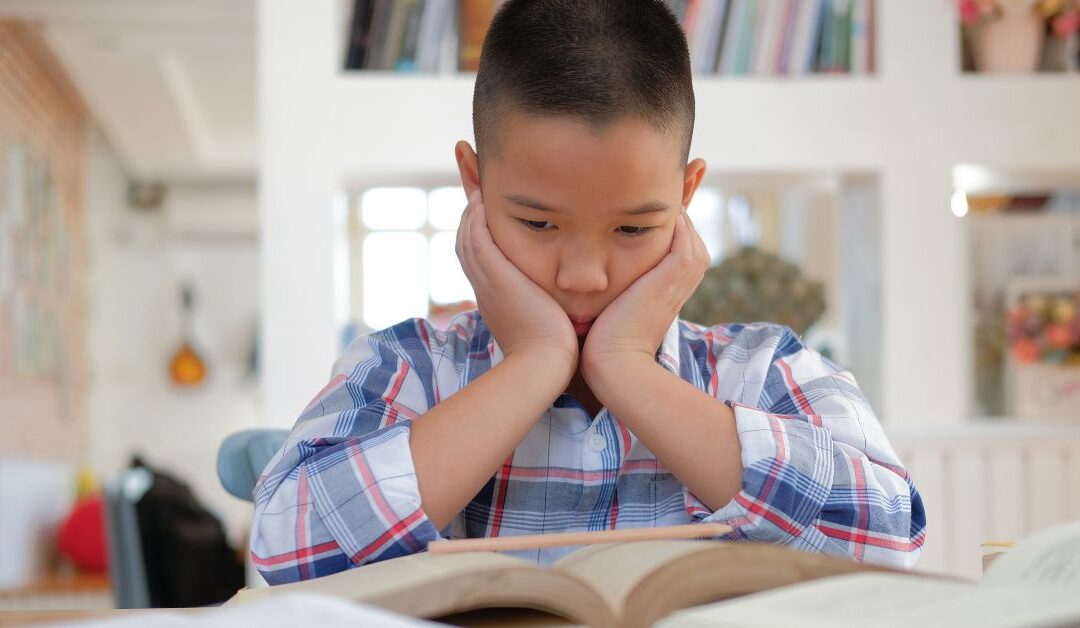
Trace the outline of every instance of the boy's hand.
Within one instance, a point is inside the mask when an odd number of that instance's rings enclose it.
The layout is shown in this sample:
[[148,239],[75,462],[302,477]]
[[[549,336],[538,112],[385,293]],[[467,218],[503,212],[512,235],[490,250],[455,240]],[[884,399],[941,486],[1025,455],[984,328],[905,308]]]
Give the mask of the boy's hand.
[[457,235],[456,252],[463,269],[475,292],[478,307],[485,323],[489,327],[504,355],[540,350],[552,351],[561,356],[565,354],[568,369],[565,374],[567,382],[576,370],[578,358],[577,337],[568,316],[554,299],[510,262],[494,242],[488,227],[481,194],[477,191],[470,196],[469,203],[462,216]]
[[697,288],[710,264],[710,257],[704,243],[694,228],[684,208],[676,220],[671,248],[668,254],[653,268],[640,277],[604,309],[590,329],[581,355],[581,372],[587,383],[597,392],[589,378],[599,370],[618,366],[632,360],[644,359],[655,363],[655,354],[666,332],[682,307]]

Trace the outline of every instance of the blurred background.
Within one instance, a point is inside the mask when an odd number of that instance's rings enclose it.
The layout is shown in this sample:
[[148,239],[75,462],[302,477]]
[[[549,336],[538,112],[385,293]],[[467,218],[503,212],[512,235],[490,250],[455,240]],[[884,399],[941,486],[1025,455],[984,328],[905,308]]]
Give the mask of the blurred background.
[[[218,474],[219,449],[230,435],[286,429],[326,381],[331,365],[349,339],[415,315],[443,322],[474,298],[453,254],[454,232],[464,203],[452,145],[471,136],[471,98],[479,47],[498,0],[0,0],[0,585],[0,609],[191,605],[223,599],[243,583],[251,504],[228,478],[254,447],[246,440],[225,453],[225,485]],[[978,578],[985,543],[1016,540],[1052,523],[1080,517],[1080,0],[670,0],[690,42],[698,109],[692,153],[710,166],[690,211],[715,263],[682,316],[700,323],[772,319],[795,327],[810,345],[853,370],[926,500],[929,527],[920,568]],[[201,565],[220,575],[213,588],[187,590]]]

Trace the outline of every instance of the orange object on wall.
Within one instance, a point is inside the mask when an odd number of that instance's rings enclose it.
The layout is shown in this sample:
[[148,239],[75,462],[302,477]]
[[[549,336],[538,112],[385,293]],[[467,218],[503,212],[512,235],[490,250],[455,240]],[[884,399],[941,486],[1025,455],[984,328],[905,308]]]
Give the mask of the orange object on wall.
[[204,380],[207,374],[207,364],[192,345],[192,339],[193,333],[191,319],[194,301],[193,292],[190,285],[185,284],[182,290],[183,314],[183,328],[181,344],[172,357],[169,371],[172,381],[176,384],[182,386],[196,386]]

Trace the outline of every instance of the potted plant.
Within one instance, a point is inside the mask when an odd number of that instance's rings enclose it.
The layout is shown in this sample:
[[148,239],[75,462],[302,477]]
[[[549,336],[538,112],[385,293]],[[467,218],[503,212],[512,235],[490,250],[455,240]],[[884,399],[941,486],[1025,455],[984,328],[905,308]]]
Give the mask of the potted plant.
[[1071,38],[1080,26],[1080,0],[956,0],[961,21],[971,29],[975,61],[978,70],[984,72],[1032,72],[1037,71],[1048,20],[1056,37]]
[[1056,418],[1080,418],[1080,285],[1074,280],[1051,277],[1024,277],[1011,280],[1008,288],[1005,327],[1009,356],[1006,366],[1010,383],[1011,410],[1019,417]]

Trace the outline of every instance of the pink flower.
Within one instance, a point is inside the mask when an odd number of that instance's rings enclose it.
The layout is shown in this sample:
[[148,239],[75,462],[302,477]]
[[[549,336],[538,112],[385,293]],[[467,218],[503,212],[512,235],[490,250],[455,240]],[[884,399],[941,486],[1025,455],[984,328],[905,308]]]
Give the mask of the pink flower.
[[1053,30],[1056,36],[1063,39],[1069,38],[1076,33],[1080,26],[1080,11],[1073,11],[1060,14],[1053,19]]
[[958,5],[960,17],[962,22],[970,24],[976,21],[980,15],[980,10],[975,0],[958,0]]
[[1032,340],[1025,338],[1012,343],[1012,352],[1015,358],[1022,363],[1032,363],[1038,360],[1040,351],[1038,345]]

